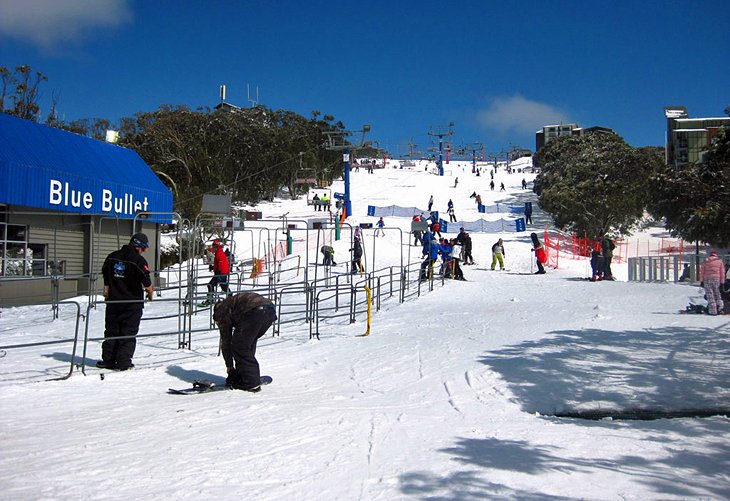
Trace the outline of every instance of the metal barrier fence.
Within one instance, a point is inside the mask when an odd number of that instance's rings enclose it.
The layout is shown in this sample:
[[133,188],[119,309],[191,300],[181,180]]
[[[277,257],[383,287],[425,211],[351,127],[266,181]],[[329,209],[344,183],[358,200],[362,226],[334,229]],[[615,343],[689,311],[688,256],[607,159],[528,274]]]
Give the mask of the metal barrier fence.
[[[697,262],[703,263],[707,256],[701,256],[698,260],[695,255],[663,255],[661,256],[648,256],[628,258],[628,280],[643,282],[682,282],[695,283],[700,281],[700,272],[697,266]],[[730,254],[718,256],[723,260],[727,267],[730,262]]]
[[[427,281],[420,280],[420,261],[402,266],[391,266],[364,273],[333,273],[327,268],[322,276],[310,281],[286,282],[276,280],[276,273],[270,273],[256,284],[239,277],[233,280],[232,292],[254,291],[272,299],[276,305],[278,318],[273,326],[272,336],[282,336],[282,326],[298,326],[308,329],[310,338],[320,338],[322,325],[352,324],[368,314],[369,310],[379,311],[383,303],[396,300],[399,304],[416,298],[438,285],[444,286],[448,280],[441,277],[432,277]],[[212,307],[199,308],[195,302],[208,295],[207,287],[201,292],[208,277],[199,277],[192,266],[185,272],[192,282],[180,279],[177,286],[168,286],[163,289],[168,297],[161,297],[159,293],[154,303],[174,303],[176,307],[157,315],[147,314],[142,317],[143,326],[136,338],[177,337],[177,349],[192,349],[194,335],[208,333],[216,328],[212,318]],[[86,375],[87,356],[93,343],[100,343],[104,337],[90,333],[90,316],[98,306],[109,304],[100,296],[89,296],[86,301],[56,301],[43,304],[52,306],[53,311],[48,323],[58,321],[58,308],[67,305],[75,306],[75,327],[68,337],[60,339],[3,343],[0,347],[1,352],[22,348],[68,344],[72,344],[68,373],[59,379],[66,379],[74,373],[74,368]],[[177,327],[164,329],[154,326],[172,318],[178,318]],[[24,325],[14,325],[12,329],[22,332]],[[226,294],[217,291],[213,299],[218,299]],[[371,294],[365,294],[367,285]]]

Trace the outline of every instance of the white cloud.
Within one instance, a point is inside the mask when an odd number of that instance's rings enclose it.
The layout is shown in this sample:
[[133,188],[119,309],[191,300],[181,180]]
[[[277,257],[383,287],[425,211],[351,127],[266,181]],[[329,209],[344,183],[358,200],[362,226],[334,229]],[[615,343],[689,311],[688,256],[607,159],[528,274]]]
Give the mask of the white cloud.
[[88,32],[96,28],[113,28],[132,21],[133,16],[128,0],[0,0],[0,35],[26,41],[47,50],[60,42],[77,42],[83,39]]
[[519,95],[504,97],[495,98],[486,109],[478,111],[476,115],[476,121],[481,126],[502,132],[533,133],[546,125],[570,122],[568,114],[557,108],[544,103],[529,100]]

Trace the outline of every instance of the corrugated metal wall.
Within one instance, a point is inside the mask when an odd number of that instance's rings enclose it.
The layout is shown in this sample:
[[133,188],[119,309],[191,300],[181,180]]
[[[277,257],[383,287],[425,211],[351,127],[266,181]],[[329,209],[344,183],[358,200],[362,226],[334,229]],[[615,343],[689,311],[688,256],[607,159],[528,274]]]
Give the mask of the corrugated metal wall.
[[[8,223],[28,226],[28,244],[41,244],[47,246],[46,261],[64,262],[63,276],[78,282],[78,294],[86,294],[91,278],[96,278],[95,290],[101,290],[101,267],[107,255],[129,242],[133,227],[133,220],[101,218],[97,216],[69,215],[60,213],[37,211],[23,211],[18,209],[9,211],[7,215]],[[138,223],[137,230],[146,233],[150,241],[150,248],[143,254],[149,264],[150,270],[155,270],[157,261],[156,233],[157,229],[154,223]],[[17,282],[8,281],[6,285],[10,294],[12,288],[17,288]]]

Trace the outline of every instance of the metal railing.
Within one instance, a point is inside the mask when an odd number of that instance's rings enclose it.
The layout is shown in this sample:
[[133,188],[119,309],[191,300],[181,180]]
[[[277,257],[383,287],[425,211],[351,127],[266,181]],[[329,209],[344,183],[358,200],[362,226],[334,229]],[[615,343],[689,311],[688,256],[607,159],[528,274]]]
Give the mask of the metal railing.
[[[266,284],[249,284],[240,290],[256,292],[272,299],[276,303],[277,319],[273,325],[272,336],[280,337],[284,326],[291,326],[293,331],[308,331],[310,339],[320,339],[325,325],[355,324],[368,311],[368,296],[365,292],[366,284],[371,291],[371,309],[378,312],[386,302],[395,301],[399,304],[405,301],[416,299],[427,290],[432,290],[437,285],[446,285],[446,279],[435,277],[425,282],[420,280],[420,263],[415,262],[405,266],[391,266],[364,273],[333,273],[309,282],[275,282],[274,275],[270,275]],[[177,349],[192,349],[194,336],[215,330],[211,307],[201,308],[195,304],[203,295],[197,291],[204,286],[206,277],[189,284],[181,281],[177,288],[182,289],[177,295],[171,290],[177,287],[166,287],[167,297],[157,297],[152,304],[173,303],[178,307],[156,314],[151,306],[142,317],[143,332],[137,334],[136,338],[165,337],[177,337]],[[91,296],[84,306],[79,301],[60,301],[46,304],[59,306],[72,304],[76,309],[74,330],[67,338],[7,344],[0,346],[0,350],[67,344],[71,344],[70,366],[67,374],[59,379],[67,379],[78,369],[86,375],[87,356],[93,343],[99,343],[105,340],[103,336],[93,336],[90,332],[90,315],[102,311],[97,307],[111,304],[98,296]],[[178,318],[177,328],[169,329],[153,327],[172,318]],[[225,295],[220,292],[216,293],[217,300]],[[13,329],[23,329],[23,325],[15,325]],[[80,358],[77,354],[80,345],[82,350]],[[55,313],[50,322],[58,320]],[[117,301],[115,303],[127,303],[131,301]],[[202,318],[194,323],[193,318]]]

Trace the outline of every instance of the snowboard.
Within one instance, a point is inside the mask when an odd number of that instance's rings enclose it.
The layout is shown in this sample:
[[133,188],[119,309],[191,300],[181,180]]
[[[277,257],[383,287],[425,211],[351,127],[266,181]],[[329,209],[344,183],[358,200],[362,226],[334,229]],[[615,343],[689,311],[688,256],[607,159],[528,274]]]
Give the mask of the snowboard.
[[[216,385],[215,383],[208,381],[195,381],[192,387],[180,389],[169,388],[167,393],[178,395],[187,395],[220,391],[234,390],[233,388],[223,385]],[[260,383],[263,386],[272,383],[273,379],[269,376],[261,376]]]

